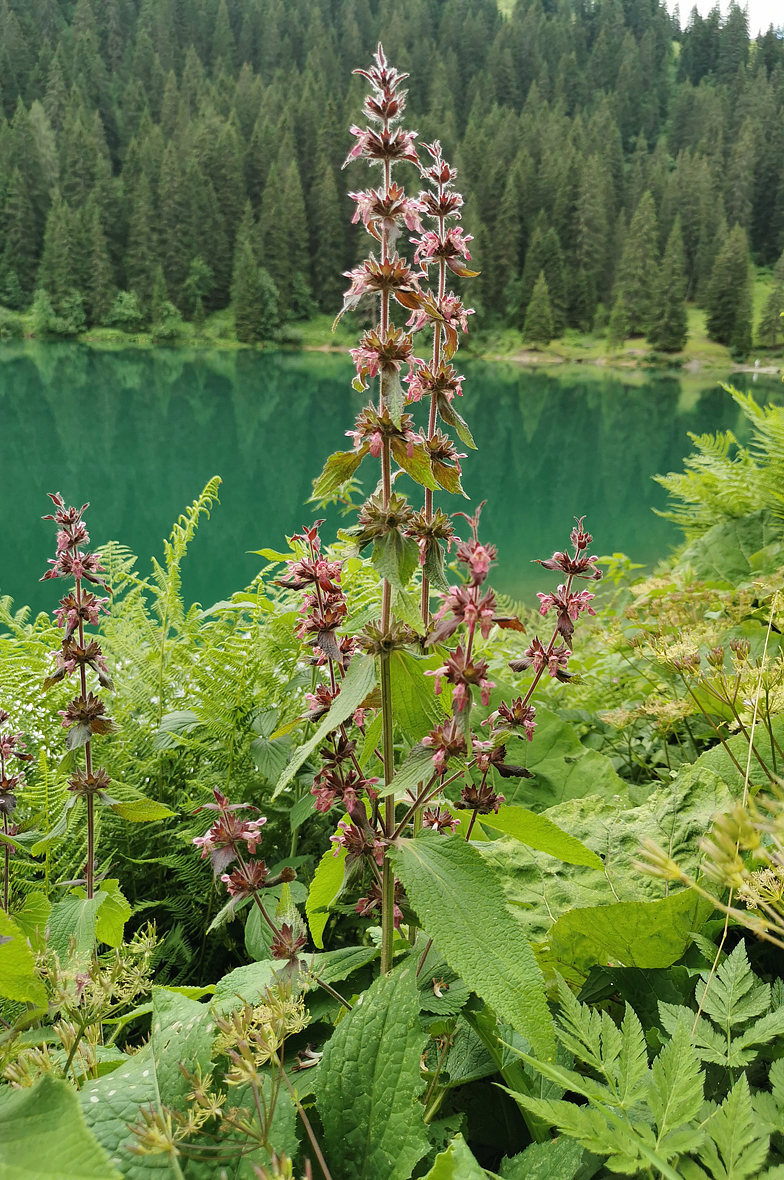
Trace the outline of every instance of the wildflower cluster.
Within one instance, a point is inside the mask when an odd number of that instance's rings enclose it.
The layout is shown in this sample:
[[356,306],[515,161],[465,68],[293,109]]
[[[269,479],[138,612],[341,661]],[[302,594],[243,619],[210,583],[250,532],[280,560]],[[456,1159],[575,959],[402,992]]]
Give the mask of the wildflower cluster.
[[110,781],[105,769],[93,766],[92,737],[112,733],[115,724],[107,717],[105,702],[87,687],[87,672],[94,674],[100,687],[111,690],[113,686],[102,650],[97,640],[85,638],[85,625],[96,626],[109,599],[98,597],[83,584],[109,589],[102,575],[101,554],[87,551],[90,539],[83,518],[88,503],[78,509],[66,505],[60,493],[50,494],[55,512],[43,518],[54,521],[58,527],[55,558],[49,560],[50,567],[41,580],[74,578],[74,588],[62,598],[55,615],[63,636],[54,671],[43,683],[48,688],[79,673],[79,692],[61,712],[63,728],[67,730],[66,747],[70,752],[84,748],[85,765],[76,769],[69,780],[69,790],[73,796],[84,798],[87,806],[87,855],[85,874],[88,898],[94,891],[94,801],[96,794],[102,802],[112,803],[106,792]]
[[[10,858],[14,851],[13,838],[18,834],[18,825],[9,822],[17,806],[17,797],[19,790],[25,786],[23,769],[17,765],[31,760],[32,756],[24,753],[25,747],[21,733],[3,732],[3,728],[9,720],[10,715],[0,707],[0,811],[3,820],[4,850],[4,874],[3,909],[8,913],[10,881]],[[11,770],[11,760],[18,764]]]

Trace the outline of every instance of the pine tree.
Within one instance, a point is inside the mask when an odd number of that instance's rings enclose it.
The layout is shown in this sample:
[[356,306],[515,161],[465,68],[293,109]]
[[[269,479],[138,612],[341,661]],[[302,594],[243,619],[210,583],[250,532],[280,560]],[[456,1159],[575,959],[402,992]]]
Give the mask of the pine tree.
[[681,351],[688,337],[688,326],[685,302],[686,282],[683,245],[679,218],[677,218],[669,236],[655,287],[648,337],[650,343],[662,351],[671,352]]
[[707,327],[709,337],[717,342],[734,347],[736,341],[742,345],[750,331],[750,273],[748,244],[745,231],[737,224],[730,233],[713,266],[707,297],[708,320]]
[[631,334],[638,335],[646,333],[652,316],[657,270],[657,222],[654,201],[649,189],[643,196],[631,221],[618,270],[617,289],[624,296]]
[[334,172],[326,156],[321,152],[317,163],[314,183],[311,191],[309,221],[312,234],[312,273],[313,291],[319,307],[324,312],[335,315],[339,311],[342,300],[343,280],[340,273],[344,270],[344,222]]
[[185,308],[190,314],[197,327],[203,327],[205,316],[204,301],[208,296],[214,284],[214,275],[211,268],[200,255],[191,260],[188,273],[182,287],[182,301]]
[[607,350],[614,352],[621,348],[629,334],[629,322],[623,294],[619,293],[613,306],[608,325],[607,336]]
[[553,337],[553,326],[549,295],[546,279],[542,270],[537,279],[526,314],[523,329],[523,335],[525,339],[542,345],[548,344]]
[[557,234],[553,227],[548,228],[544,213],[539,213],[530,245],[526,253],[522,275],[507,286],[507,314],[513,324],[521,329],[525,319],[525,313],[531,298],[539,273],[544,271],[549,293],[554,337],[561,336],[566,325],[566,294],[563,257]]

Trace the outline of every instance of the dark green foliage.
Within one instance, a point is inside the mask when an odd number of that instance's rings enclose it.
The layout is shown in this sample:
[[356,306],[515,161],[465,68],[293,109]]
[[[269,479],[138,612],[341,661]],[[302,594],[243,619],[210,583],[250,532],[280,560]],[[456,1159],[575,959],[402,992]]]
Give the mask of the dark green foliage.
[[616,299],[609,319],[607,333],[607,346],[612,351],[618,350],[623,344],[629,335],[630,330],[629,321],[623,294],[619,293]]
[[661,351],[672,352],[682,350],[687,338],[687,315],[684,301],[686,284],[682,238],[679,219],[677,218],[668,239],[654,290],[648,334],[648,341]]
[[712,339],[742,351],[750,349],[751,281],[746,233],[740,225],[736,225],[726,240],[713,265],[706,303],[708,314],[708,334]]
[[105,321],[108,326],[116,327],[124,331],[132,333],[140,330],[144,321],[144,315],[141,309],[138,298],[135,293],[126,291],[119,291],[114,300]]
[[767,347],[776,346],[784,335],[784,320],[781,316],[784,312],[784,252],[776,265],[773,274],[770,292],[763,308],[760,323],[758,329],[758,336],[761,343]]
[[617,293],[623,296],[629,321],[629,330],[632,335],[644,334],[649,329],[654,312],[658,265],[657,224],[654,199],[649,189],[643,195],[631,221],[620,261],[617,280]]
[[544,271],[540,271],[527,310],[523,327],[523,335],[525,339],[539,344],[545,345],[549,343],[553,335],[553,322],[548,289]]
[[[159,262],[171,297],[192,319],[230,304],[235,241],[247,198],[258,222],[255,254],[278,288],[283,319],[339,309],[342,272],[356,263],[356,234],[346,231],[347,209],[336,178],[351,138],[340,129],[357,114],[358,82],[349,73],[381,40],[411,74],[411,104],[422,136],[441,139],[465,181],[464,223],[481,273],[470,298],[482,316],[522,327],[537,276],[544,269],[556,337],[567,326],[591,328],[598,302],[611,308],[622,271],[632,334],[647,331],[646,265],[663,251],[677,216],[681,221],[687,296],[705,304],[713,266],[724,242],[723,213],[745,229],[756,262],[770,266],[784,246],[783,40],[771,29],[752,50],[743,12],[692,18],[681,34],[659,4],[585,6],[580,0],[515,5],[507,18],[488,0],[465,0],[459,12],[413,0],[404,13],[366,2],[314,9],[303,0],[224,0],[59,4],[51,0],[7,0],[0,8],[0,101],[6,122],[0,128],[0,298],[26,307],[36,288],[52,194],[57,188],[68,209],[73,270],[69,283],[81,290],[90,323],[104,317],[113,284],[135,291],[147,312]],[[194,257],[211,268],[214,283],[204,291],[184,290]],[[97,203],[104,243],[87,201]],[[651,211],[660,230],[651,249]],[[358,187],[354,165],[346,172],[349,187]],[[646,225],[631,225],[642,208]],[[649,189],[653,211],[640,203]]]
[[246,238],[238,243],[235,253],[234,277],[232,284],[232,300],[237,338],[244,343],[254,343],[271,338],[278,324],[278,291],[268,271],[259,266],[250,240]]

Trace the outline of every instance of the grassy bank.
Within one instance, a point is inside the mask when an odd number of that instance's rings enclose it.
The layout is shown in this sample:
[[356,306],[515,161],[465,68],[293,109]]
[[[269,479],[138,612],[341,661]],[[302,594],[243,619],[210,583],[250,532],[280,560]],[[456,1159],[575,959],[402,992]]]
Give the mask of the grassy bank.
[[[738,362],[726,347],[707,338],[707,313],[693,304],[687,304],[689,335],[685,348],[677,353],[659,353],[652,350],[643,337],[629,338],[622,348],[612,351],[607,346],[606,329],[588,333],[570,329],[545,347],[533,346],[525,341],[520,331],[506,327],[479,327],[467,338],[465,352],[478,359],[507,361],[534,366],[583,364],[626,369],[671,368],[694,372],[705,370],[740,371],[758,369],[772,373],[784,371],[784,347],[773,348],[755,347],[745,362]],[[345,352],[355,344],[361,328],[348,316],[332,331],[332,316],[320,315],[308,321],[285,324],[274,339],[264,345],[250,346],[237,342],[231,309],[224,309],[209,316],[199,331],[193,323],[183,321],[176,339],[161,341],[149,332],[128,333],[116,328],[95,327],[79,336],[77,340],[102,348],[153,347],[162,345],[234,350],[252,347],[288,348]],[[769,271],[757,271],[753,296],[753,337],[757,338],[757,329],[770,287]],[[17,317],[24,337],[33,337],[32,313],[26,312]]]

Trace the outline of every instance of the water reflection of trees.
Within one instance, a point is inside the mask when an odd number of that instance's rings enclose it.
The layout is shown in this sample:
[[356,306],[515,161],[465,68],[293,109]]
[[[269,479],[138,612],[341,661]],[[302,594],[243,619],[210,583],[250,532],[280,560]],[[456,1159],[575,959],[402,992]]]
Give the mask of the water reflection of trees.
[[[78,346],[25,344],[0,351],[0,428],[4,442],[0,478],[4,523],[0,567],[0,590],[37,606],[51,605],[51,595],[36,586],[48,552],[49,536],[40,521],[46,491],[60,489],[69,500],[91,500],[94,537],[117,537],[141,555],[143,570],[176,516],[214,473],[224,478],[220,505],[197,539],[186,573],[186,590],[205,604],[249,580],[258,564],[247,550],[280,544],[283,534],[297,530],[312,511],[303,505],[327,453],[348,444],[344,434],[362,400],[350,388],[351,367],[345,357],[329,355],[171,350],[101,352]],[[682,384],[676,377],[654,377],[633,383],[612,374],[552,373],[474,362],[468,366],[464,410],[481,451],[465,459],[465,483],[473,502],[486,498],[485,534],[499,543],[503,562],[496,581],[500,588],[529,595],[540,580],[529,561],[563,545],[573,515],[586,512],[599,551],[626,551],[638,560],[653,561],[677,539],[671,526],[650,511],[663,503],[663,491],[649,478],[656,472],[678,469],[689,446],[687,431],[700,432],[735,425],[735,406],[721,388],[706,388],[683,409]]]

